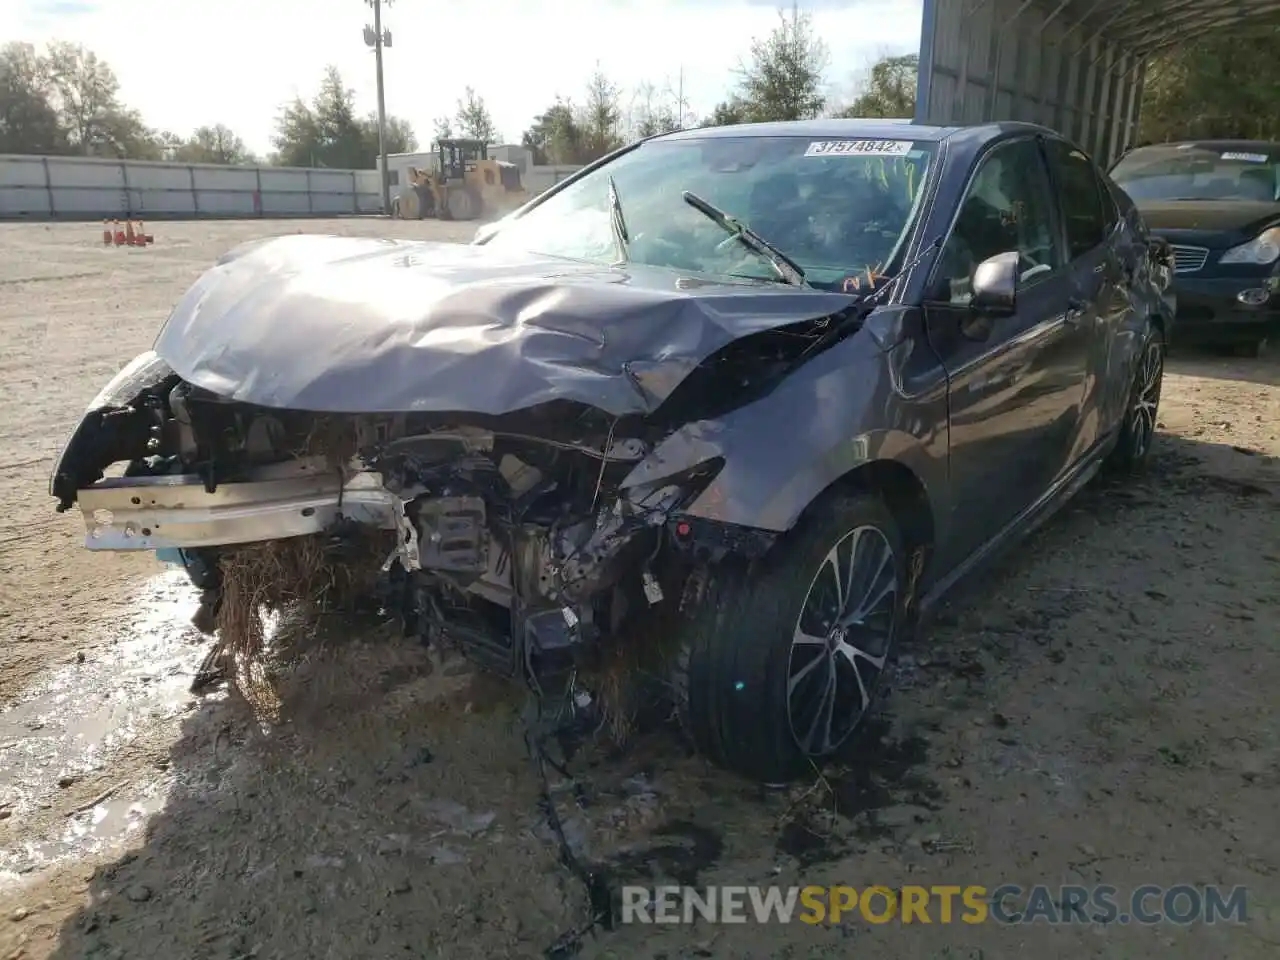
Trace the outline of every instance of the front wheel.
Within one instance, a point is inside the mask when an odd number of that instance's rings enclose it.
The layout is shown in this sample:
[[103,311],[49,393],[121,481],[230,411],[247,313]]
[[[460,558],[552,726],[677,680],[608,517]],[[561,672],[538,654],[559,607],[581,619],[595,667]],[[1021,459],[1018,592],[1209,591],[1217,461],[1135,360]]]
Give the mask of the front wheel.
[[796,778],[843,747],[871,707],[906,617],[908,595],[905,552],[897,523],[882,501],[870,493],[826,498],[763,560],[757,571],[713,584],[688,630],[677,667],[676,687],[681,717],[696,747],[723,766],[759,781],[779,784]]
[[1111,471],[1120,474],[1135,474],[1141,472],[1147,464],[1157,428],[1158,412],[1164,372],[1165,342],[1161,330],[1153,322],[1148,327],[1135,373],[1130,388],[1129,397],[1116,446],[1108,457],[1107,466]]

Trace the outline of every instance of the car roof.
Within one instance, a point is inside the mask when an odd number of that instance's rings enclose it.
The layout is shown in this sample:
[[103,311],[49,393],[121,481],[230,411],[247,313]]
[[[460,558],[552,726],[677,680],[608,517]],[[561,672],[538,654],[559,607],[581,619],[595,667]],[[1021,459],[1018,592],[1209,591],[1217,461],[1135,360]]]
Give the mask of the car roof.
[[963,126],[941,126],[916,123],[910,119],[819,118],[808,120],[753,123],[695,128],[676,131],[653,138],[657,141],[670,141],[730,137],[787,137],[901,139],[907,136],[916,141],[939,142],[958,136],[966,140],[981,142],[1006,133],[1021,131],[1031,131],[1057,136],[1052,130],[1035,124],[1013,121]]

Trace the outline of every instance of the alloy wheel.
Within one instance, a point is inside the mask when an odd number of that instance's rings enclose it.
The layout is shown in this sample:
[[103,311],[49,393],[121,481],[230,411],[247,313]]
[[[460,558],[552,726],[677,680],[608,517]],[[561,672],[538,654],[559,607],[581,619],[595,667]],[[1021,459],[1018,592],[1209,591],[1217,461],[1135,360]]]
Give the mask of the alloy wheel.
[[894,550],[883,532],[872,526],[858,526],[833,545],[811,583],[794,630],[788,665],[788,718],[795,741],[805,755],[816,758],[833,752],[848,738],[868,708],[883,673],[897,626],[897,565]]
[[1161,341],[1153,339],[1147,343],[1140,365],[1134,388],[1134,398],[1131,410],[1133,454],[1135,459],[1141,459],[1152,443],[1157,424],[1158,408],[1162,384],[1163,362],[1163,353]]

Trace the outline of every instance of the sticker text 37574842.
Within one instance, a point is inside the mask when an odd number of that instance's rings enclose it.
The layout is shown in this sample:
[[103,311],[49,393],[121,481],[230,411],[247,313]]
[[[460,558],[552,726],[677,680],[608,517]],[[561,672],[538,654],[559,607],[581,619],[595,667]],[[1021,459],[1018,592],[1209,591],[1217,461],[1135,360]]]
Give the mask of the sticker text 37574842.
[[864,156],[903,157],[909,154],[913,145],[911,141],[889,140],[835,140],[811,142],[805,152],[805,157],[846,156]]

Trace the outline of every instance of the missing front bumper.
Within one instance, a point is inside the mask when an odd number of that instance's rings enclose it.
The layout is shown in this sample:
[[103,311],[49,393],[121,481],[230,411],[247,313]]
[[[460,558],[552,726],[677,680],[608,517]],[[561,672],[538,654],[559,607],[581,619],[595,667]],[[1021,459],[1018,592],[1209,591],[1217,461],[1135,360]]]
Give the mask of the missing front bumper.
[[145,551],[176,548],[188,549],[259,542],[321,533],[343,519],[391,530],[400,528],[404,510],[400,498],[383,487],[380,476],[360,472],[344,482],[335,474],[277,477],[219,485],[213,493],[207,492],[200,477],[189,475],[106,479],[78,492],[77,501],[86,523],[85,548],[96,551]]

